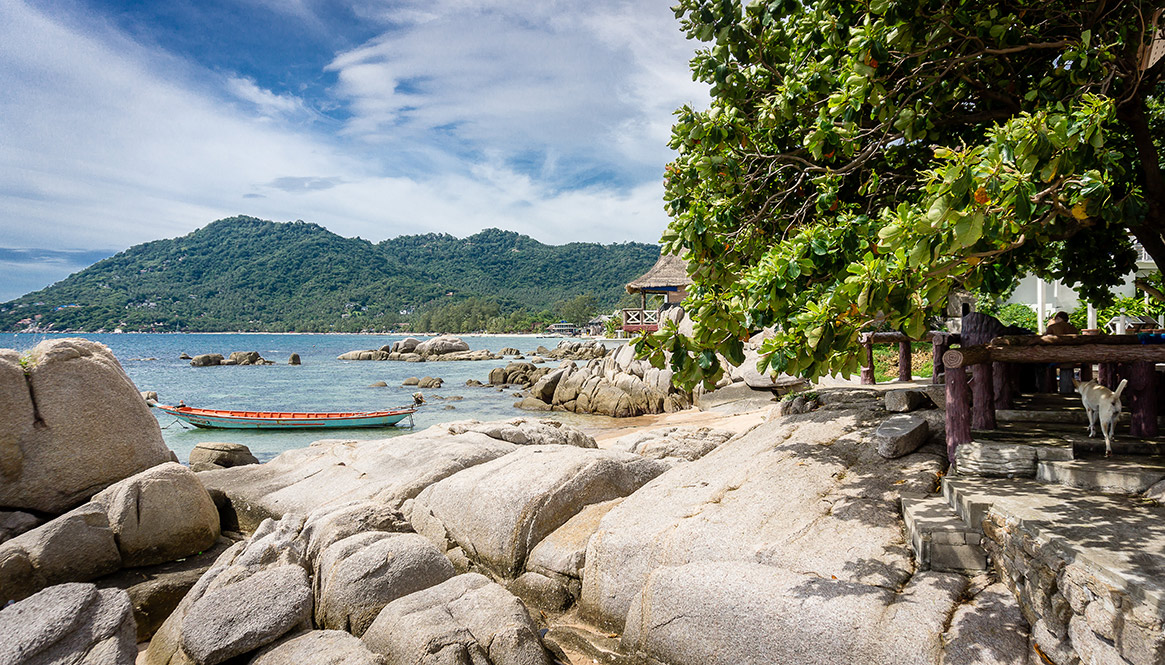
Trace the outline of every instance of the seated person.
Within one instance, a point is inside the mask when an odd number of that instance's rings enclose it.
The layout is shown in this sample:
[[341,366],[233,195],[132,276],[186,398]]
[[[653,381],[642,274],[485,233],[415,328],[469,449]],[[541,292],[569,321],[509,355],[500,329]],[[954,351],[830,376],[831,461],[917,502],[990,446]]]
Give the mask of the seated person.
[[1064,310],[1056,313],[1048,323],[1045,334],[1050,335],[1072,335],[1079,334],[1079,330],[1069,322],[1069,316]]

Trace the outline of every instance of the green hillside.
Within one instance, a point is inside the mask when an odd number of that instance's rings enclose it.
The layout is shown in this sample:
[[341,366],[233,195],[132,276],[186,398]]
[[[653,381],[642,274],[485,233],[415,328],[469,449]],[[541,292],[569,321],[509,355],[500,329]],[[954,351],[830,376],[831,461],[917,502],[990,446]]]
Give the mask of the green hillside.
[[[659,246],[639,243],[546,245],[516,233],[489,229],[462,240],[446,234],[404,236],[377,243],[341,237],[313,223],[274,223],[244,216],[216,221],[183,237],[142,244],[99,262],[47,288],[0,305],[0,330],[25,330],[31,318],[40,329],[94,331],[102,329],[189,331],[347,331],[392,329],[421,321],[440,320],[454,328],[465,326],[485,327],[484,317],[506,317],[512,330],[519,322],[581,294],[594,294],[603,309],[610,309],[623,297],[622,285],[649,269],[658,256]],[[441,312],[471,312],[453,325],[435,315]]]

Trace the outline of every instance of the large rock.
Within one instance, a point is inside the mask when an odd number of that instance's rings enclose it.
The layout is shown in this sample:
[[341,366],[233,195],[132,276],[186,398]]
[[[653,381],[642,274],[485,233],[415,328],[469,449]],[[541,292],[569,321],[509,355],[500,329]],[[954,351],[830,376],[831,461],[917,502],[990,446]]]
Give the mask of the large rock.
[[247,446],[238,443],[220,442],[203,442],[195,445],[189,456],[189,464],[193,471],[212,470],[219,468],[228,468],[250,464],[258,464],[259,460],[253,455]]
[[[588,617],[617,630],[654,569],[700,562],[745,562],[873,587],[898,588],[914,574],[914,562],[903,538],[896,500],[901,492],[929,492],[944,467],[943,451],[930,448],[887,465],[870,444],[870,432],[884,412],[867,392],[845,408],[827,409],[771,420],[727,442],[699,460],[678,465],[629,496],[605,516],[587,546],[581,603]],[[721,616],[734,616],[727,606]]]
[[122,563],[113,532],[110,528],[104,508],[99,504],[89,503],[0,545],[0,603],[23,599],[47,587],[68,582],[85,582],[118,570]]
[[251,530],[264,519],[294,512],[305,515],[323,507],[335,507],[357,500],[370,500],[397,507],[429,485],[458,471],[499,457],[515,449],[515,445],[474,432],[452,435],[444,427],[436,426],[420,432],[384,440],[356,441],[330,440],[318,441],[307,447],[286,452],[266,463],[198,473],[199,478],[208,489],[221,492],[226,496],[242,530]]
[[44,521],[31,514],[19,511],[13,511],[9,512],[0,512],[0,544],[9,540],[42,524]]
[[679,665],[768,665],[774,663],[796,663],[800,665],[834,665],[838,663],[881,663],[932,665],[940,662],[942,651],[941,638],[944,624],[966,586],[966,579],[956,574],[920,573],[899,593],[889,588],[802,574],[756,563],[711,561],[654,569],[630,608],[622,641],[624,648],[651,661]]
[[367,649],[359,638],[343,631],[327,630],[314,630],[293,636],[264,648],[251,660],[249,665],[383,665],[383,658]]
[[137,643],[148,641],[179,604],[181,600],[224,551],[236,542],[221,537],[212,547],[196,555],[154,566],[123,569],[113,574],[104,576],[94,581],[98,588],[124,589],[129,595],[137,628]]
[[236,351],[231,353],[228,360],[231,364],[238,365],[259,365],[267,363],[256,350],[247,352]]
[[219,514],[210,495],[193,473],[181,464],[171,462],[154,467],[113,485],[93,497],[93,502],[104,507],[117,542],[124,566],[146,566],[174,560],[198,553],[213,545],[219,536]]
[[609,445],[611,449],[629,452],[653,459],[675,458],[691,461],[701,458],[732,437],[733,432],[705,427],[694,427],[687,426],[665,428],[630,434],[615,440]]
[[190,365],[193,367],[198,367],[217,366],[223,364],[224,360],[224,356],[221,354],[214,353],[212,354],[198,354],[191,359]]
[[576,597],[581,591],[581,579],[585,563],[586,551],[590,538],[598,529],[602,518],[623,500],[614,499],[609,501],[588,505],[571,518],[560,527],[544,538],[532,549],[526,561],[527,570],[561,582]]
[[59,339],[40,342],[22,361],[14,351],[0,349],[0,507],[59,514],[88,500],[93,494],[111,484],[157,464],[172,460],[172,454],[164,444],[159,426],[137,389],[106,346],[83,339]]
[[894,459],[913,452],[926,442],[929,432],[929,424],[927,420],[916,415],[896,414],[888,418],[879,425],[874,433],[873,439],[879,454],[887,459]]
[[945,644],[943,665],[1024,665],[1029,662],[1036,665],[1039,661],[1030,661],[1029,631],[1015,598],[1003,583],[997,582],[980,591],[968,602],[957,609],[943,638]]
[[305,519],[301,516],[289,515],[279,521],[268,520],[259,525],[249,540],[236,543],[221,554],[190,590],[153,636],[145,657],[146,665],[188,665],[192,662],[217,662],[263,646],[294,630],[310,628],[313,594],[307,571],[311,567],[305,555],[306,545],[301,535]]
[[295,565],[286,565],[263,570],[235,583],[208,592],[190,607],[182,623],[181,632],[183,649],[197,664],[214,665],[268,644],[293,629],[310,627],[312,597],[309,578],[303,568]]
[[992,477],[1035,477],[1038,463],[1038,449],[1034,446],[990,443],[974,441],[957,446],[955,466],[959,474]]
[[413,531],[412,527],[397,509],[377,502],[369,501],[357,501],[337,506],[326,506],[307,516],[300,538],[307,544],[305,554],[308,561],[318,562],[320,554],[334,543],[360,533],[371,532],[384,532],[405,533]]
[[665,470],[668,465],[627,453],[563,446],[528,446],[495,460],[464,470],[426,488],[414,500],[409,517],[417,531],[444,548],[461,546],[471,559],[502,577],[514,577],[520,570],[529,550],[587,505],[628,495]]
[[440,550],[425,538],[414,533],[390,533],[373,531],[354,535],[334,543],[323,552],[316,566],[318,597],[315,613],[315,625],[322,628],[344,630],[358,636],[362,635],[384,606],[393,600],[440,583],[455,576],[453,566]]
[[597,444],[593,438],[576,427],[552,420],[534,420],[523,418],[517,418],[504,421],[481,422],[474,420],[452,422],[445,425],[450,433],[459,434],[472,431],[481,433],[495,439],[519,445],[567,445],[585,448],[597,448]]
[[441,584],[394,601],[384,608],[362,638],[368,649],[386,656],[388,663],[418,665],[549,665],[549,661],[536,629],[521,602],[504,588],[481,575],[471,573],[455,577]]
[[123,590],[97,590],[93,584],[68,583],[46,589],[20,602],[0,610],[0,663],[7,665],[47,665],[66,664],[95,665],[132,664],[136,655],[134,621],[129,598]]
[[420,343],[412,350],[416,353],[423,356],[438,356],[451,353],[469,351],[469,345],[458,337],[447,335],[443,335]]
[[887,411],[902,413],[913,411],[922,407],[929,402],[929,398],[927,394],[924,390],[914,389],[896,389],[885,392],[884,403]]
[[412,337],[408,337],[395,343],[391,346],[391,352],[408,353],[412,353],[421,342],[420,340]]

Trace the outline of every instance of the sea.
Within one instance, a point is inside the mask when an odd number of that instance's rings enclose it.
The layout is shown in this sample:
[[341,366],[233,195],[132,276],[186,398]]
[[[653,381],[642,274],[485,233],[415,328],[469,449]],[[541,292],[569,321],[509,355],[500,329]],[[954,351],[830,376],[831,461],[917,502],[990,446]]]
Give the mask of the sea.
[[[402,385],[406,378],[430,376],[443,379],[442,388],[420,390],[427,400],[425,406],[409,420],[390,428],[305,430],[236,430],[195,428],[154,409],[166,443],[185,464],[193,447],[203,441],[244,443],[260,461],[266,461],[287,450],[304,447],[320,439],[369,440],[398,436],[443,422],[468,419],[493,420],[535,415],[515,407],[517,388],[467,387],[469,379],[487,383],[490,370],[514,360],[411,362],[389,361],[340,361],[336,357],[348,351],[380,348],[408,335],[213,333],[119,333],[83,334],[8,333],[0,336],[0,347],[26,351],[45,339],[80,337],[107,345],[140,391],[157,391],[160,403],[219,409],[299,411],[370,411],[411,404],[418,387]],[[555,348],[562,338],[487,335],[462,337],[472,350],[485,349],[496,353],[509,346],[529,356],[540,346]],[[256,351],[274,365],[193,367],[179,356],[218,353],[226,356],[235,351]],[[554,419],[581,425],[590,417],[567,413],[553,413]],[[292,352],[300,355],[302,365],[292,366],[287,362]],[[378,381],[386,382],[387,387],[371,387]],[[625,342],[608,340],[611,347]]]

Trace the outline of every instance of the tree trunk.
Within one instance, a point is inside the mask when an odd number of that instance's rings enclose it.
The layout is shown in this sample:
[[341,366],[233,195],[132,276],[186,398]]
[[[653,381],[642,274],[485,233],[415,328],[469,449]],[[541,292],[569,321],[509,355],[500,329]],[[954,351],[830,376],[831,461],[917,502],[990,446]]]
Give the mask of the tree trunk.
[[954,463],[956,450],[959,445],[971,442],[970,395],[968,388],[966,370],[962,367],[947,368],[945,378],[946,406],[945,413],[947,450],[949,463]]

